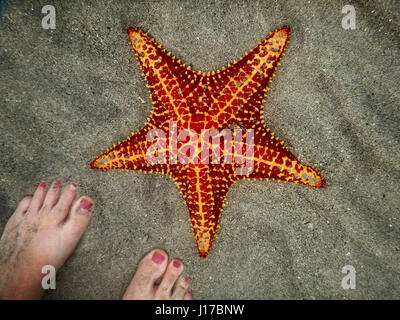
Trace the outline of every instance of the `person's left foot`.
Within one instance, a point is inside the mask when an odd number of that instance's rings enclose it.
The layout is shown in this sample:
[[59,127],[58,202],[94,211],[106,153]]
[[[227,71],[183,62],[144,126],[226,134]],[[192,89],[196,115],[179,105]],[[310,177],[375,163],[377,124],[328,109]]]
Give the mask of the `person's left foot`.
[[25,197],[20,203],[8,222],[0,241],[0,299],[37,299],[41,297],[44,291],[41,284],[43,276],[42,268],[47,265],[55,266],[56,271],[60,268],[73,251],[88,225],[92,215],[90,209],[94,202],[90,197],[84,196],[80,198],[71,206],[76,194],[76,184],[67,185],[60,197],[61,181],[54,181],[48,191],[44,182],[38,187],[33,196]]

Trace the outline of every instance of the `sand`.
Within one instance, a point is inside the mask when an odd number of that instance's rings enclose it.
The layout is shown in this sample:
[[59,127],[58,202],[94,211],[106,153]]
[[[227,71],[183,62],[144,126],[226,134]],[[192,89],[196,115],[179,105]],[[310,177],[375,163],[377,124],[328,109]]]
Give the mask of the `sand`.
[[[400,170],[399,90],[400,66],[400,6],[398,1],[368,1],[356,5],[356,29],[342,28],[342,8],[348,2],[338,1],[119,1],[92,1],[85,4],[75,0],[56,3],[56,30],[46,30],[41,27],[43,1],[10,1],[3,5],[0,21],[0,182],[0,224],[1,230],[22,196],[33,192],[38,183],[60,179],[63,183],[76,182],[80,195],[89,193],[96,201],[94,217],[78,248],[57,275],[57,289],[46,294],[46,299],[117,299],[121,297],[141,257],[152,248],[162,247],[173,257],[183,259],[186,275],[191,276],[194,299],[397,299],[400,294],[400,196],[399,192]],[[268,181],[240,181],[230,189],[221,219],[221,228],[212,251],[206,259],[199,259],[189,223],[187,209],[175,184],[168,176],[117,171],[106,173],[90,169],[89,163],[95,156],[142,126],[150,114],[151,106],[148,89],[127,40],[125,29],[130,25],[143,29],[186,64],[205,72],[216,70],[241,57],[274,29],[286,24],[292,27],[291,42],[271,84],[264,110],[265,123],[302,162],[316,166],[328,181],[325,190]],[[343,290],[342,284],[342,267],[352,265],[356,272],[356,289]]]

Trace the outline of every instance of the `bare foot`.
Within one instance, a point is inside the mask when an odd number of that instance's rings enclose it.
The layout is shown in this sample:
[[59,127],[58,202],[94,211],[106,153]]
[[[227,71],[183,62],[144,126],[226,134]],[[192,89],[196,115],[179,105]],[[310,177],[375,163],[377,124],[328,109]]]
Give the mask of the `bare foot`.
[[41,285],[42,279],[45,275],[41,272],[44,265],[52,265],[56,270],[60,268],[73,251],[88,225],[92,215],[89,210],[94,202],[90,197],[86,196],[80,198],[71,206],[76,194],[76,184],[69,184],[60,196],[61,181],[54,181],[47,192],[45,182],[38,187],[33,196],[25,197],[20,203],[8,222],[0,241],[0,299],[37,299],[41,297],[44,291]]
[[123,297],[123,299],[145,300],[191,300],[192,293],[189,289],[189,277],[180,277],[183,270],[183,265],[181,261],[174,259],[168,262],[168,255],[162,249],[157,249],[150,252],[141,260],[134,276]]

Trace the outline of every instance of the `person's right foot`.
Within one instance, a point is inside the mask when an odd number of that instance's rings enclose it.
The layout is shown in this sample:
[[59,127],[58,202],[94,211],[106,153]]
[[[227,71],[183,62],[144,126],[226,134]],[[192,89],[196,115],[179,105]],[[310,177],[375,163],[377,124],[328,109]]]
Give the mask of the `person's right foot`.
[[162,249],[157,249],[150,252],[141,260],[134,276],[122,299],[129,300],[192,300],[192,293],[189,289],[189,277],[180,277],[183,270],[183,265],[181,261],[174,259],[168,262],[168,255]]

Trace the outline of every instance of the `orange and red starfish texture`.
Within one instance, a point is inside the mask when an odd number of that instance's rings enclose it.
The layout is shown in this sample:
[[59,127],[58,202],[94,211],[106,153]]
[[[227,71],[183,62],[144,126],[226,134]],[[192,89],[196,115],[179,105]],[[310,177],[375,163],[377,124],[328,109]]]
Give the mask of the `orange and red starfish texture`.
[[[222,209],[229,188],[239,179],[270,179],[301,184],[316,187],[325,187],[325,180],[316,168],[301,164],[291,152],[264,126],[263,111],[264,98],[270,82],[289,41],[290,29],[287,25],[271,33],[240,60],[218,71],[207,74],[195,71],[183,64],[164,49],[145,33],[138,29],[129,26],[127,33],[135,55],[147,81],[153,106],[151,115],[144,126],[125,140],[110,148],[100,155],[91,163],[91,167],[102,170],[117,169],[168,174],[176,183],[184,197],[188,209],[193,232],[200,257],[206,257],[210,251],[216,236]],[[203,146],[200,137],[203,130],[213,130],[217,137],[220,132],[235,137],[234,142],[218,142],[219,151],[224,151],[224,162],[221,153],[211,149],[202,155],[196,148],[190,148],[189,143],[193,146]],[[158,161],[149,161],[149,150],[153,150]],[[237,168],[244,168],[247,163],[252,163],[251,170],[240,172]],[[166,135],[149,134],[153,129],[162,130]],[[212,162],[202,161],[205,156],[216,155]],[[242,136],[238,134],[238,130],[244,132]],[[252,139],[246,139],[252,134]]]

